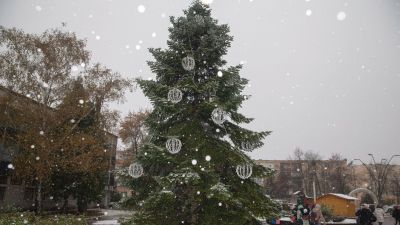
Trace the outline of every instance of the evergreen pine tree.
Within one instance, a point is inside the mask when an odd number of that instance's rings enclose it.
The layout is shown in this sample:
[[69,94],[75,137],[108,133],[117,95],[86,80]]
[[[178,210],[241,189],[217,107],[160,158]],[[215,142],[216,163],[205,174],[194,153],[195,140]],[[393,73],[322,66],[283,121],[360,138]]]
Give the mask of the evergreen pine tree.
[[[233,38],[228,33],[230,28],[226,25],[220,25],[211,16],[211,9],[199,1],[195,1],[188,9],[184,11],[184,16],[177,18],[171,17],[172,26],[169,30],[168,48],[164,50],[158,48],[149,50],[156,60],[148,63],[151,69],[156,75],[156,80],[137,80],[140,86],[153,105],[153,110],[146,122],[151,139],[143,145],[135,161],[143,167],[144,173],[141,177],[131,180],[131,185],[135,191],[138,207],[138,212],[133,220],[136,225],[176,225],[180,224],[203,225],[236,225],[261,224],[256,218],[271,218],[277,216],[277,206],[270,198],[265,196],[263,189],[252,179],[271,176],[272,171],[256,164],[243,152],[263,146],[262,139],[271,132],[256,132],[240,127],[241,123],[248,123],[253,121],[238,112],[242,103],[248,96],[240,94],[249,80],[239,77],[240,66],[227,67],[223,58]],[[252,176],[246,180],[237,175],[236,167],[241,165],[249,165],[252,169]],[[174,154],[168,152],[166,144],[168,140],[172,151],[181,150]],[[223,111],[216,112],[216,108]]]

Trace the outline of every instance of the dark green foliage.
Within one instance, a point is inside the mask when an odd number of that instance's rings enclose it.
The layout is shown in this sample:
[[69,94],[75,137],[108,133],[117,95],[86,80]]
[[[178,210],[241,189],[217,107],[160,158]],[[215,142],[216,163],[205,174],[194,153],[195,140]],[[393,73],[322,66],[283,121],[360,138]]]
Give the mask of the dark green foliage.
[[321,204],[321,211],[324,216],[324,217],[326,221],[330,221],[332,220],[334,216],[333,214],[333,210],[328,206],[323,204],[322,206]]
[[[188,224],[197,225],[260,224],[257,218],[272,218],[278,215],[277,205],[263,193],[263,189],[251,179],[241,180],[236,174],[236,166],[247,162],[253,166],[253,177],[269,177],[273,171],[257,165],[240,149],[241,143],[250,142],[257,148],[263,146],[262,139],[271,132],[256,132],[240,127],[240,123],[249,123],[252,119],[246,117],[238,112],[242,102],[249,97],[241,94],[248,81],[238,75],[241,66],[225,67],[226,63],[223,58],[233,38],[228,35],[229,29],[228,25],[218,25],[217,21],[210,16],[210,9],[196,0],[181,18],[170,18],[173,27],[169,29],[170,33],[167,49],[149,49],[156,60],[148,63],[151,69],[156,75],[156,80],[137,80],[140,86],[147,97],[151,100],[154,109],[146,121],[150,137],[150,141],[142,146],[136,160],[143,164],[145,175],[128,183],[135,191],[135,200],[141,206],[134,219],[136,225]],[[178,138],[183,142],[182,150],[177,154],[170,154],[165,148],[165,142],[172,137]],[[229,114],[230,119],[221,125],[214,123],[211,118],[211,113],[218,106]],[[174,104],[167,100],[167,93],[173,86],[183,91],[183,100]],[[187,56],[193,56],[196,65],[194,71],[184,71],[180,60]],[[205,22],[196,20],[196,15],[200,15]],[[211,156],[211,161],[204,160],[207,155]],[[192,164],[193,159],[197,160],[197,165]],[[224,76],[217,76],[219,70]]]
[[47,216],[36,216],[32,213],[23,213],[20,212],[16,213],[4,213],[0,214],[0,225],[27,225],[25,224],[33,225],[56,225],[54,224],[61,225],[87,225],[89,224],[85,218],[83,217],[71,215],[61,215],[53,216],[55,215]]

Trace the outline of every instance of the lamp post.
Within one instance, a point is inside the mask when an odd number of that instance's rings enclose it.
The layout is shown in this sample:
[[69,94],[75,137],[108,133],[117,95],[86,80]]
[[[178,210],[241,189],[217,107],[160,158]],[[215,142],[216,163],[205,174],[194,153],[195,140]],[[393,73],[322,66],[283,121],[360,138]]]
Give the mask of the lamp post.
[[360,161],[365,168],[367,169],[369,176],[371,180],[373,191],[377,194],[378,200],[380,203],[382,200],[382,196],[385,190],[387,181],[387,177],[390,171],[389,169],[390,167],[390,162],[396,157],[400,157],[400,155],[392,155],[389,160],[385,159],[386,158],[381,159],[380,163],[376,163],[376,161],[374,155],[370,153],[371,154],[368,154],[372,159],[373,164],[368,165],[365,163],[360,159],[355,159],[352,161]]

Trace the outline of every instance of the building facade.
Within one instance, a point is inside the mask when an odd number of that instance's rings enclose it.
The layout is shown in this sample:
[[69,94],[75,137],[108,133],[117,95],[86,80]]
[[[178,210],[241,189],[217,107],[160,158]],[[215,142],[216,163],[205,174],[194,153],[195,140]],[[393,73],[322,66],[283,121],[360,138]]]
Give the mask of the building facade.
[[[16,145],[0,141],[0,210],[10,207],[31,208],[34,206],[36,197],[36,190],[33,184],[26,182],[14,174],[12,163],[13,155],[17,154],[20,150]],[[106,143],[105,150],[109,152],[109,159],[107,163],[108,170],[107,181],[104,190],[104,197],[102,200],[101,205],[108,206],[115,188],[115,177],[116,153],[118,137],[111,133],[105,131]],[[1,86],[0,87],[0,98],[11,97],[16,100],[16,104],[30,104],[35,105],[32,107],[45,107],[25,96],[21,95]],[[63,204],[55,202],[57,201],[50,196],[46,196],[45,193],[42,197],[44,207],[49,207],[60,206]],[[5,121],[0,121],[0,129],[6,129],[7,125]],[[76,206],[76,201],[70,198],[69,203],[71,207]],[[12,135],[10,132],[2,132],[6,135]],[[44,110],[54,110],[53,108],[47,108]]]

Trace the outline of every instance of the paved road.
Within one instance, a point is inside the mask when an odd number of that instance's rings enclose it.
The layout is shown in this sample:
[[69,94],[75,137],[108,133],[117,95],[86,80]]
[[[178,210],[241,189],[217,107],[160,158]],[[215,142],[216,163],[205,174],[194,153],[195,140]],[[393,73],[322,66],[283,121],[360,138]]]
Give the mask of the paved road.
[[[385,217],[384,225],[394,225],[395,223],[395,221],[393,217],[391,216],[387,216],[389,217]],[[374,225],[378,225],[378,223],[374,223]]]

